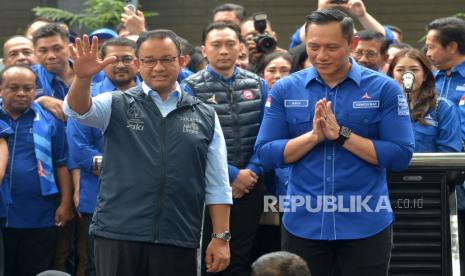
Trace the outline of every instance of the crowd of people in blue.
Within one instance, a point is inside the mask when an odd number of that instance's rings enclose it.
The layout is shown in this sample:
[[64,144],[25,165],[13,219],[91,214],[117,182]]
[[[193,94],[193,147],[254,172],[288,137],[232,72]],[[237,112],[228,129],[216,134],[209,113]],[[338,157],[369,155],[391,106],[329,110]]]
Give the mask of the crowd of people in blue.
[[[213,9],[212,22],[202,31],[202,45],[196,48],[173,30],[162,29],[146,30],[143,12],[126,9],[118,29],[97,29],[81,37],[72,35],[67,25],[40,18],[31,23],[25,34],[11,36],[4,44],[0,78],[0,223],[0,276],[32,276],[47,271],[45,275],[111,276],[174,275],[388,275],[394,216],[390,204],[386,177],[388,171],[403,171],[408,165],[414,152],[462,152],[465,135],[465,21],[456,17],[432,18],[426,27],[426,43],[420,50],[402,42],[402,31],[395,26],[383,25],[368,13],[362,0],[335,1],[319,0],[317,5],[292,35],[288,51],[279,47],[270,19],[261,12],[247,18],[245,7],[231,3],[223,4]],[[464,236],[465,210],[459,210],[460,236]],[[465,200],[464,188],[459,186],[459,201]],[[354,30],[355,19],[363,26],[364,30]],[[269,204],[267,194],[281,201]],[[406,74],[412,76],[410,86],[406,82]]]

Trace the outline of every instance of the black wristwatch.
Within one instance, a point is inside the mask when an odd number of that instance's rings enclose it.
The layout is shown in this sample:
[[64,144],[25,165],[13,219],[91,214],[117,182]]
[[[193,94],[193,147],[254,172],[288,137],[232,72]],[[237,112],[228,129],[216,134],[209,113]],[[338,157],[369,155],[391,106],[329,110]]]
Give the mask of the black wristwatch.
[[216,238],[221,239],[227,242],[229,242],[231,238],[231,234],[227,229],[226,231],[219,233],[213,233],[211,234],[211,238]]
[[333,140],[332,141],[337,144],[342,146],[349,137],[350,137],[351,133],[351,129],[348,128],[344,126],[340,126],[339,135],[339,137]]

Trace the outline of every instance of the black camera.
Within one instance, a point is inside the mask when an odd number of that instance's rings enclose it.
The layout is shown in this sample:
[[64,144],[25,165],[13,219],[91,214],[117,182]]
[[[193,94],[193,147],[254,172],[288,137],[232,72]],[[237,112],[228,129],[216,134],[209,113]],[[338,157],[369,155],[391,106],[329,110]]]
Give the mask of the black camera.
[[256,44],[256,48],[258,52],[267,53],[274,51],[277,45],[277,43],[274,39],[274,38],[264,32],[267,26],[267,15],[264,13],[257,13],[253,15],[254,25],[255,30],[258,32],[258,35],[253,38],[253,39]]

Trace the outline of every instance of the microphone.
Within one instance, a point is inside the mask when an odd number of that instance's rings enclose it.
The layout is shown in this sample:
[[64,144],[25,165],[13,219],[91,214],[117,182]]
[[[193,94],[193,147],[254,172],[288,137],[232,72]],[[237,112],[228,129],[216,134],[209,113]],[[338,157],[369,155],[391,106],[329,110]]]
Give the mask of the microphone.
[[402,75],[401,77],[402,81],[402,85],[405,92],[409,93],[412,91],[414,83],[415,77],[414,73],[410,71],[405,71]]

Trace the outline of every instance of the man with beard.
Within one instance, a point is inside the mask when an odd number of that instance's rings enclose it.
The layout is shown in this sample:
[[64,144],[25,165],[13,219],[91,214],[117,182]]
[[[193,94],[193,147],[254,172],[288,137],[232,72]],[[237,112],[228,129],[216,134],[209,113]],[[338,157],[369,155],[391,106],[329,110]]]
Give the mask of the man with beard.
[[[94,166],[95,157],[102,156],[103,140],[103,135],[101,130],[78,123],[75,119],[69,118],[67,126],[67,134],[70,151],[69,156],[73,163],[77,165],[80,170],[80,181],[74,184],[74,194],[73,198],[76,209],[80,214],[77,219],[78,229],[77,237],[78,241],[78,253],[80,262],[77,269],[86,270],[86,275],[95,275],[95,270],[93,248],[93,237],[88,235],[89,228],[93,213],[95,209],[98,190],[98,178],[99,172]],[[92,84],[91,91],[92,96],[96,96],[104,92],[115,91],[124,91],[139,84],[140,82],[137,76],[137,69],[134,63],[135,55],[135,42],[126,38],[118,37],[106,41],[102,46],[100,50],[100,57],[103,59],[110,56],[114,56],[118,59],[104,68],[105,78],[102,82]],[[87,260],[87,266],[86,262],[80,260]]]

